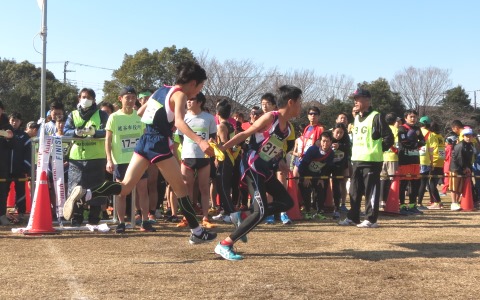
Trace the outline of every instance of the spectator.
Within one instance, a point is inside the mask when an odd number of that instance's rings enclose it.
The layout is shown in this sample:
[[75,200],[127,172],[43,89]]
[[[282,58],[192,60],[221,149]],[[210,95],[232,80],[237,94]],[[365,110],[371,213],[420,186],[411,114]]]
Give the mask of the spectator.
[[50,105],[50,112],[51,120],[45,123],[45,133],[50,136],[52,136],[56,134],[58,130],[56,122],[62,120],[64,120],[64,116],[65,112],[63,103],[59,101],[52,101]]
[[[74,188],[78,186],[92,187],[105,180],[104,170],[106,163],[105,144],[104,140],[97,140],[91,138],[104,138],[106,134],[105,128],[108,118],[108,114],[99,109],[95,102],[95,92],[91,89],[87,88],[83,88],[78,95],[78,102],[77,109],[71,112],[68,117],[64,129],[64,135],[81,139],[73,141],[69,156],[68,185],[68,194],[71,194]],[[101,205],[106,204],[107,198],[100,196],[89,202],[90,208],[88,216],[88,223],[92,225],[98,224],[100,220]],[[83,205],[75,207],[73,214],[72,226],[81,226],[83,222]],[[66,213],[64,218],[68,220]]]
[[432,157],[432,163],[433,169],[431,173],[429,173],[433,176],[429,181],[429,191],[431,204],[426,208],[431,209],[441,209],[442,205],[439,192],[437,186],[438,181],[439,183],[439,176],[443,175],[443,170],[445,159],[445,141],[443,137],[440,133],[440,128],[436,122],[432,121],[430,125],[431,137],[431,147],[433,148]]
[[334,151],[334,163],[332,169],[332,177],[333,197],[335,206],[335,210],[333,215],[333,219],[337,219],[340,218],[340,213],[343,207],[346,209],[345,203],[346,199],[346,183],[349,176],[349,163],[351,155],[351,147],[350,140],[347,134],[347,129],[344,122],[340,123],[336,123],[332,131],[332,148]]
[[[106,154],[106,171],[112,174],[118,182],[124,179],[126,170],[134,152],[134,149],[140,137],[143,133],[145,126],[140,119],[133,107],[137,98],[135,88],[128,86],[121,90],[118,99],[122,106],[121,110],[114,113],[109,116],[106,126],[105,150]],[[149,203],[147,185],[147,173],[144,173],[136,186],[137,196],[141,210],[141,224],[140,231],[149,232],[157,231],[152,226],[148,219],[149,207]],[[116,229],[116,233],[125,233],[126,226],[124,220],[126,211],[126,196],[118,195],[116,200],[119,223]]]
[[[6,179],[8,175],[8,161],[9,153],[13,146],[13,127],[10,125],[8,117],[5,113],[5,109],[3,104],[0,100],[0,179]],[[8,191],[8,186],[6,181],[0,181],[0,225],[6,225],[11,224],[7,216],[7,210],[6,206]]]
[[431,134],[430,127],[431,121],[428,116],[422,116],[419,121],[421,130],[424,137],[425,145],[420,147],[419,151],[420,163],[420,176],[421,174],[420,185],[418,194],[417,207],[418,209],[423,210],[428,209],[422,204],[424,195],[426,191],[427,186],[430,180],[429,176],[433,170],[433,149],[432,145],[433,141],[433,135]]
[[397,118],[394,113],[389,113],[385,116],[385,120],[389,127],[392,132],[394,139],[394,143],[388,150],[383,153],[383,161],[381,175],[383,178],[380,182],[381,198],[380,207],[385,208],[392,181],[391,176],[395,176],[398,169],[398,128],[396,125]]

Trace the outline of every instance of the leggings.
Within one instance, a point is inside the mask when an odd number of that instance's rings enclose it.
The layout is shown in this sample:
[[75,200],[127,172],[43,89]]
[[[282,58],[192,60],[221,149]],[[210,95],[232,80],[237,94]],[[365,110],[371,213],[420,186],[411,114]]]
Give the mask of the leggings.
[[[271,176],[269,180],[265,181],[265,178],[250,170],[246,174],[245,178],[247,185],[253,204],[253,213],[246,218],[240,225],[229,237],[235,242],[255,228],[266,216],[287,211],[293,206],[293,201],[292,199],[283,185],[275,176]],[[270,194],[273,198],[273,203],[267,203],[266,193]]]
[[225,214],[228,215],[234,212],[235,210],[231,195],[232,187],[232,174],[233,166],[231,161],[228,157],[223,161],[219,161],[216,173],[216,183],[217,193],[220,198],[220,202]]

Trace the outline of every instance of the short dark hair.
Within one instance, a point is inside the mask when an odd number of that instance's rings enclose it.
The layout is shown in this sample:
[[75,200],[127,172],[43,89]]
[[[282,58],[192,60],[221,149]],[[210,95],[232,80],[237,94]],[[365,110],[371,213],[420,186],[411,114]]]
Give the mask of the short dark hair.
[[218,115],[223,119],[227,119],[230,117],[231,111],[231,105],[227,99],[222,99],[224,100],[220,100],[217,104],[216,110]]
[[288,102],[290,99],[296,102],[299,98],[301,98],[302,93],[301,89],[295,86],[291,85],[283,85],[277,89],[277,97],[276,95],[277,103],[277,107],[279,108],[283,108],[287,106]]
[[464,124],[459,120],[453,120],[451,124],[451,127],[455,126],[458,127],[463,128],[464,126]]
[[317,113],[319,116],[320,114],[321,113],[319,108],[316,106],[310,106],[307,111],[308,112],[313,111]]
[[104,107],[108,107],[111,111],[111,112],[115,112],[115,110],[113,104],[109,102],[104,102],[106,101],[102,102],[100,105],[100,108]]
[[275,95],[272,93],[268,92],[268,93],[263,94],[261,98],[261,100],[266,100],[272,104],[272,105],[276,105]]
[[330,140],[334,139],[333,138],[332,135],[330,131],[325,131],[320,135],[320,139],[323,137],[325,137],[329,139]]
[[395,114],[396,113],[391,112],[389,113],[385,116],[385,120],[388,125],[392,125],[396,123],[397,118]]
[[345,132],[343,133],[347,132],[347,129],[344,123],[336,123],[333,128],[333,130],[340,128],[341,129]]
[[64,104],[62,102],[55,100],[50,103],[50,110],[52,110],[59,109],[64,110]]
[[20,113],[18,112],[13,112],[7,117],[10,119],[12,118],[22,120],[22,117]]
[[196,96],[196,100],[199,104],[200,102],[200,107],[202,111],[206,110],[205,108],[206,100],[207,100],[205,96],[202,92],[199,92]]
[[81,90],[80,91],[78,95],[78,98],[80,98],[82,93],[85,92],[95,100],[96,99],[96,95],[93,89],[89,88],[84,88]]
[[408,115],[413,114],[417,116],[418,116],[418,112],[416,110],[412,109],[409,109],[405,111],[404,115],[405,119]]

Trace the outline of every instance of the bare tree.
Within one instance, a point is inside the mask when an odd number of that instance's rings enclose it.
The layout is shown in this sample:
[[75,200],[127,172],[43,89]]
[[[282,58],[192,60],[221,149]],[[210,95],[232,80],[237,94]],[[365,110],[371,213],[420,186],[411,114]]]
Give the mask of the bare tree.
[[430,67],[423,69],[409,67],[395,74],[393,79],[390,84],[393,90],[401,95],[407,108],[412,108],[418,111],[420,115],[424,114],[429,106],[435,106],[442,98],[445,91],[451,87],[452,83],[449,77],[451,72],[449,70],[441,69],[434,67]]

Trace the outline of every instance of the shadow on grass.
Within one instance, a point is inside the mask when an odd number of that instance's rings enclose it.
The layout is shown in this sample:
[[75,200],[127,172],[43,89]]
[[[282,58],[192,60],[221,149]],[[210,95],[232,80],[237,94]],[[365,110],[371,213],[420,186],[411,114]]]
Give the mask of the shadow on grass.
[[480,243],[399,243],[394,245],[408,249],[404,251],[398,250],[360,251],[352,249],[346,249],[338,252],[304,253],[287,253],[283,254],[261,253],[263,254],[255,253],[248,254],[248,256],[259,257],[280,257],[283,259],[330,259],[334,258],[341,259],[356,259],[370,261],[381,261],[395,259],[422,258],[480,258]]

